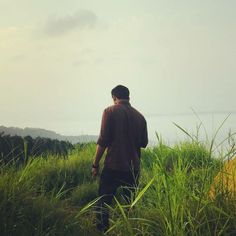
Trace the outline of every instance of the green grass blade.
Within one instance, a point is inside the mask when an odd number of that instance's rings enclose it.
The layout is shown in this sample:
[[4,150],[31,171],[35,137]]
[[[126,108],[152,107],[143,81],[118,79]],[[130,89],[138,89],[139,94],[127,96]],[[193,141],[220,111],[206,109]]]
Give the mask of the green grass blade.
[[153,182],[155,178],[154,176],[149,182],[139,193],[135,199],[132,203],[130,207],[130,208],[134,207],[134,206],[142,197],[147,190],[151,185]]
[[189,137],[190,137],[192,141],[195,141],[193,137],[183,128],[174,122],[173,123],[174,125],[182,131]]

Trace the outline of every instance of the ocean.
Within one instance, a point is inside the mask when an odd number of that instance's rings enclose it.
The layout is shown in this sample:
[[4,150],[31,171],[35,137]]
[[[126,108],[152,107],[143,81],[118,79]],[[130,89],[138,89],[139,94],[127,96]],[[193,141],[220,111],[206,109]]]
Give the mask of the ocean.
[[[190,139],[187,134],[182,130],[184,130],[194,138],[197,136],[199,141],[206,142],[210,142],[216,134],[215,146],[219,144],[231,134],[236,132],[236,113],[221,113],[201,113],[196,115],[194,114],[176,114],[172,115],[164,114],[158,114],[150,115],[146,117],[148,125],[149,137],[150,141],[150,145],[154,145],[158,143],[158,140],[156,136],[156,132],[166,144],[171,145]],[[222,144],[225,148],[227,145],[227,140]]]

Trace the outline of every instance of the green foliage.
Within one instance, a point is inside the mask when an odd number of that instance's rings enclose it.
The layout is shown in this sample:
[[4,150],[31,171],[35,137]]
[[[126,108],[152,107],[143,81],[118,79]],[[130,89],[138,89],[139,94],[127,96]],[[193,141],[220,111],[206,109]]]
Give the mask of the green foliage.
[[[230,201],[222,197],[214,200],[210,199],[209,192],[214,177],[222,166],[222,161],[214,157],[211,151],[207,146],[195,140],[181,143],[172,147],[164,144],[160,139],[158,145],[153,148],[148,148],[142,151],[142,166],[140,183],[130,205],[124,204],[118,194],[110,209],[110,228],[107,234],[112,235],[174,235],[234,235],[236,231],[236,207],[235,200]],[[0,170],[0,235],[100,235],[95,229],[95,207],[97,200],[97,194],[98,180],[91,176],[91,165],[95,150],[95,143],[85,145],[77,145],[67,158],[61,158],[52,156],[29,159],[25,165],[19,166],[2,166]]]
[[76,206],[83,206],[97,197],[98,183],[96,182],[91,183],[83,184],[75,188],[71,194],[71,203]]

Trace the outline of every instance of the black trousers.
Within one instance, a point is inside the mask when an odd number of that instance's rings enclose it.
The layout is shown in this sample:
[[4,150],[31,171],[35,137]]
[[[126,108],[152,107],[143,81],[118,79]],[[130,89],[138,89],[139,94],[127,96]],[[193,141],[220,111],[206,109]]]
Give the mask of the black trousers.
[[119,187],[123,187],[123,194],[122,194],[128,205],[130,203],[132,194],[137,186],[138,184],[139,175],[139,171],[118,171],[107,169],[104,168],[101,174],[100,179],[98,192],[100,199],[98,202],[96,211],[97,213],[97,229],[100,231],[105,231],[108,229],[109,225],[109,213],[108,209],[105,205],[110,205],[114,196],[116,192]]

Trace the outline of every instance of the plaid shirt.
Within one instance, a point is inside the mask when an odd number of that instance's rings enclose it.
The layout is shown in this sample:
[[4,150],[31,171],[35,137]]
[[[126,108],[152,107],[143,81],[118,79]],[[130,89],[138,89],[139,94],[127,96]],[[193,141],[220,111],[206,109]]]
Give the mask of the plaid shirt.
[[148,142],[147,125],[146,121],[142,114],[135,109],[131,106],[128,100],[122,100],[117,104],[109,107],[104,110],[103,114],[100,134],[97,143],[101,146],[107,148],[106,159],[105,157],[104,167],[109,169],[125,171],[136,170],[140,170],[140,159],[141,147],[145,148]]

